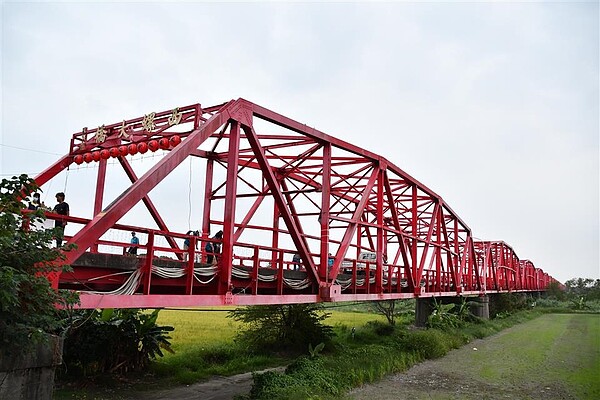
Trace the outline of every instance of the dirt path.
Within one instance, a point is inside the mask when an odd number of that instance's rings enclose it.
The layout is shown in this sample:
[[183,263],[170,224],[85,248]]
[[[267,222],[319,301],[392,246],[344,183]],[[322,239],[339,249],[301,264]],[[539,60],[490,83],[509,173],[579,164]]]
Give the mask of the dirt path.
[[[598,381],[600,377],[600,345],[597,330],[587,329],[587,325],[598,326],[599,317],[575,315],[547,315],[514,327],[486,339],[477,340],[462,348],[453,351],[443,358],[418,364],[405,373],[389,377],[375,384],[365,386],[351,392],[348,397],[355,400],[438,399],[534,399],[544,400],[571,399],[597,399],[600,392]],[[592,378],[583,383],[579,378],[587,373]]]
[[[250,392],[252,384],[252,372],[226,377],[218,377],[214,378],[209,381],[171,389],[150,393],[141,393],[129,399],[150,400],[161,400],[165,399],[184,400],[232,400],[236,395],[247,394]],[[259,372],[274,371],[283,371],[286,367],[278,367],[265,370]]]

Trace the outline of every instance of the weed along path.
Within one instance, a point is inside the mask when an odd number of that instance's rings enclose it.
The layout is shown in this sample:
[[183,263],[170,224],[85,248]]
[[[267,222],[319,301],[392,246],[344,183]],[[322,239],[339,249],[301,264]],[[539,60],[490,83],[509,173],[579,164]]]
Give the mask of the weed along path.
[[485,339],[474,341],[467,345],[451,352],[443,358],[418,364],[405,373],[392,376],[372,385],[367,385],[351,392],[348,397],[355,400],[438,399],[600,399],[600,315],[584,314],[549,314],[513,327]]

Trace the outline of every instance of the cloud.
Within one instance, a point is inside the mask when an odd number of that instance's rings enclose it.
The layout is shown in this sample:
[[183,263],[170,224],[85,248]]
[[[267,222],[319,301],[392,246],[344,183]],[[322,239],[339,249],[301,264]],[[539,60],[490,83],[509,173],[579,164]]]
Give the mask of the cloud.
[[[564,282],[573,275],[599,277],[598,216],[599,57],[597,3],[337,3],[333,4],[239,3],[4,3],[2,55],[2,143],[63,154],[74,131],[195,102],[211,105],[241,96],[383,156],[440,194],[469,225],[477,238],[507,240],[522,258],[528,258]],[[1,173],[38,172],[54,161],[54,156],[2,148]],[[91,213],[86,195],[93,190],[93,170],[72,171],[66,178],[74,204]],[[187,190],[187,163],[170,178],[169,190]],[[188,206],[174,213],[174,229],[188,230]],[[117,174],[109,195],[115,196],[125,184]],[[65,177],[60,176],[50,190],[64,187]],[[169,197],[157,196],[156,202],[168,207]],[[152,161],[148,159],[135,165],[143,170]],[[129,218],[144,218],[134,212]]]

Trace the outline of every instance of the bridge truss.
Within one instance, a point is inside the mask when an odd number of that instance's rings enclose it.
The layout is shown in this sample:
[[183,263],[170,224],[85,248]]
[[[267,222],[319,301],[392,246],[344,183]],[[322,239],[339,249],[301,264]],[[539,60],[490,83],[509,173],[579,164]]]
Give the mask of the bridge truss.
[[[209,107],[197,104],[79,132],[73,135],[69,153],[35,178],[40,187],[73,164],[99,163],[92,218],[46,214],[51,219],[63,218],[78,230],[66,240],[78,246],[64,255],[74,271],[54,276],[54,286],[81,291],[81,307],[151,307],[241,304],[277,304],[311,302],[398,299],[417,297],[475,295],[509,291],[543,291],[553,279],[529,261],[520,259],[507,243],[474,240],[470,229],[440,196],[383,157],[346,142],[243,99]],[[190,156],[205,160],[203,207],[200,237],[169,230],[169,210],[158,211],[149,193]],[[132,184],[107,205],[104,199],[107,163],[110,158],[117,160]],[[129,160],[134,154],[161,150],[165,155],[148,171],[138,177]],[[119,224],[120,219],[141,201],[154,220],[154,227]],[[144,238],[137,257],[124,255],[129,242],[106,239],[110,231],[139,232]],[[216,264],[209,263],[205,246],[219,229],[223,232],[222,247]],[[180,207],[181,196],[174,194],[174,207]],[[184,239],[191,241],[186,251],[181,246]]]

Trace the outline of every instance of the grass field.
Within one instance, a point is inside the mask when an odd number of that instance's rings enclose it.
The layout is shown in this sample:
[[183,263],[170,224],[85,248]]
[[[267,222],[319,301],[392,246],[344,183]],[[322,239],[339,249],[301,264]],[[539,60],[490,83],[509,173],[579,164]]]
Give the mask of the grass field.
[[[498,337],[486,352],[473,352],[471,366],[481,365],[479,371],[473,371],[478,378],[490,382],[518,385],[532,382],[539,386],[554,388],[558,386],[582,399],[600,399],[600,316],[589,314],[552,314],[543,316],[527,323],[516,327],[508,334]],[[491,364],[488,360],[495,360]]]
[[[600,314],[547,314],[515,326],[489,338],[469,344],[439,360],[428,361],[393,379],[387,379],[371,387],[367,387],[353,394],[351,399],[388,400],[399,398],[428,399],[479,399],[483,398],[524,399],[600,399]],[[392,392],[396,397],[389,397]]]
[[[234,343],[236,332],[241,328],[241,324],[227,317],[227,311],[233,310],[235,306],[228,308],[204,308],[200,310],[162,310],[159,315],[158,324],[172,326],[176,328],[171,334],[171,341],[174,354],[167,353],[153,364],[152,369],[166,384],[190,384],[214,375],[229,375],[284,364],[287,360],[273,356],[251,355],[237,350]],[[325,322],[339,332],[345,332],[354,327],[360,328],[370,321],[378,320],[382,321],[386,318],[377,314],[334,310],[327,310],[332,314]]]
[[[241,327],[239,323],[227,317],[227,312],[236,308],[234,307],[224,308],[204,308],[197,311],[192,309],[184,311],[180,310],[162,310],[159,315],[158,324],[172,326],[176,329],[171,333],[173,349],[177,352],[187,352],[196,348],[216,347],[232,343],[236,332]],[[333,326],[360,327],[370,321],[386,321],[382,315],[358,312],[341,311],[335,310],[327,310],[332,314],[324,323]],[[167,353],[166,357],[172,356]]]

